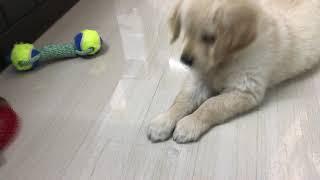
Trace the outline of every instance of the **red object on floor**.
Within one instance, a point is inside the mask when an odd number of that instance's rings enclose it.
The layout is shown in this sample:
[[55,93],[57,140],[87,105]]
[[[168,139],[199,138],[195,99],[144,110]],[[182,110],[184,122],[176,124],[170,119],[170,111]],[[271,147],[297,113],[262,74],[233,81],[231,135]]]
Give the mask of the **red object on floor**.
[[0,150],[2,150],[6,148],[14,139],[18,131],[19,124],[18,121],[18,116],[7,102],[7,101],[0,97]]

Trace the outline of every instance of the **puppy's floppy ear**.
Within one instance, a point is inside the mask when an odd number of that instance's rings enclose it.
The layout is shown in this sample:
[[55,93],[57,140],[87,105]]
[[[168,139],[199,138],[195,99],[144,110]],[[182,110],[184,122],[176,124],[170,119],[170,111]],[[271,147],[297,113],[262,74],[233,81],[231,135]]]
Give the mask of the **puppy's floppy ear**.
[[217,58],[223,58],[227,56],[236,51],[246,47],[253,41],[254,41],[257,35],[257,26],[258,12],[257,8],[251,4],[247,3],[235,3],[233,4],[229,4],[226,6],[220,7],[217,11],[216,15],[214,19],[217,23],[217,32],[216,53]]
[[179,0],[175,6],[172,13],[169,19],[169,26],[171,30],[172,36],[171,41],[169,42],[173,43],[177,40],[180,34],[181,28],[181,24],[180,9],[181,1],[183,0]]

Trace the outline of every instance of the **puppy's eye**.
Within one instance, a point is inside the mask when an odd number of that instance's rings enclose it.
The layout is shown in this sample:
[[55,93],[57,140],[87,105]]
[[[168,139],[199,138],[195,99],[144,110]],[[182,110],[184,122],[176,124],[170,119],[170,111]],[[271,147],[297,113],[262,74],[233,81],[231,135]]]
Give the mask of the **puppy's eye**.
[[214,44],[216,39],[216,37],[214,35],[210,34],[203,34],[201,37],[201,41],[206,44]]

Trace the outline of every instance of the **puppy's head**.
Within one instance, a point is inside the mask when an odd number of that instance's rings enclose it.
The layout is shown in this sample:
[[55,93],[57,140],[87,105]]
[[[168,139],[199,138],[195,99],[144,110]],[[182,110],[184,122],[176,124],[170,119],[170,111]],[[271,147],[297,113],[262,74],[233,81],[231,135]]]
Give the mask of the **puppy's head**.
[[184,49],[181,56],[181,61],[192,68],[201,72],[206,72],[227,60],[233,55],[245,48],[253,42],[257,35],[257,26],[258,10],[254,5],[242,0],[233,1],[225,0],[179,0],[170,18],[169,23],[172,33],[172,43],[178,39],[181,31],[184,31]]

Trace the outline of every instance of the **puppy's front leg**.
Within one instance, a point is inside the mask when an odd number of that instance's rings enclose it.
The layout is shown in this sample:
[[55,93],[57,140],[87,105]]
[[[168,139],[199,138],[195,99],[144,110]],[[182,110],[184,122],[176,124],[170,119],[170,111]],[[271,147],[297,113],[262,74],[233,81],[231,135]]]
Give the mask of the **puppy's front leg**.
[[211,98],[206,101],[192,114],[184,118],[180,121],[177,124],[173,135],[173,139],[178,143],[185,143],[195,141],[199,139],[205,132],[215,125],[223,123],[234,116],[249,110],[253,108],[259,104],[263,97],[263,95],[258,95],[259,97],[255,94],[235,90],[233,91],[227,92],[217,96]]
[[182,89],[177,96],[173,104],[168,111],[159,115],[151,121],[147,129],[147,135],[150,140],[154,142],[163,141],[167,139],[171,136],[176,124],[179,120],[193,112],[197,108],[211,95],[208,89],[202,81],[194,78],[195,77],[189,77],[185,83]]

